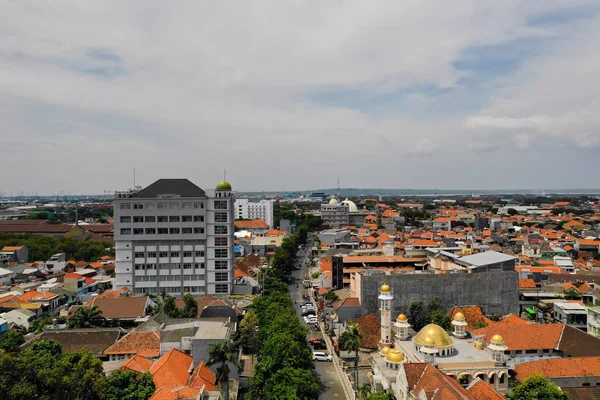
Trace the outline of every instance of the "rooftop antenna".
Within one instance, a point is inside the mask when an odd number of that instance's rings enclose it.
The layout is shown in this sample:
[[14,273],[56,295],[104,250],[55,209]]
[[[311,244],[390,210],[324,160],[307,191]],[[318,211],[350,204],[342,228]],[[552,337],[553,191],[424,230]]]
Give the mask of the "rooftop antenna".
[[340,198],[340,189],[339,176],[337,179],[337,197]]
[[133,169],[133,187],[134,191],[136,187],[136,172],[134,167]]
[[223,179],[226,180],[226,169],[223,170],[224,172],[223,178],[224,177]]

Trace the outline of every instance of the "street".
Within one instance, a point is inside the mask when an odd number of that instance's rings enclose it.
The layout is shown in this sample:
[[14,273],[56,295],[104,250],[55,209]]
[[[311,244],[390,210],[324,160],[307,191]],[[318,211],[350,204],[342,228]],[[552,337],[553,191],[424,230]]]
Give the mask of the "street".
[[[307,340],[311,338],[315,338],[319,339],[323,336],[321,330],[315,331],[312,325],[306,325],[303,320],[301,313],[300,305],[306,301],[303,298],[303,292],[306,292],[302,284],[302,280],[307,276],[307,269],[305,264],[309,262],[310,256],[310,250],[311,246],[307,245],[305,249],[298,251],[297,256],[296,265],[301,268],[293,272],[292,275],[298,284],[294,283],[290,284],[290,292],[292,299],[295,303],[296,313],[301,323],[306,326],[310,330],[307,336]],[[330,362],[323,362],[315,361],[315,369],[325,386],[324,392],[319,397],[320,400],[336,399],[344,399],[345,397],[340,381],[334,365]],[[327,353],[327,350],[319,350]]]

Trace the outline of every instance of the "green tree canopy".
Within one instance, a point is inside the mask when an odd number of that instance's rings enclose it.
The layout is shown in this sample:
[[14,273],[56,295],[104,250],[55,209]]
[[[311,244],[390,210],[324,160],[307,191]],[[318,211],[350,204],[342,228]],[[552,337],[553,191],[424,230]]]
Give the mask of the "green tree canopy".
[[224,389],[224,394],[225,400],[229,400],[229,375],[230,371],[228,363],[234,360],[233,352],[234,352],[233,346],[229,342],[225,341],[220,343],[215,343],[209,346],[208,350],[209,358],[207,362],[208,366],[215,364],[220,364],[217,368],[217,380]]
[[354,351],[355,353],[354,368],[355,366],[355,388],[358,392],[359,376],[358,370],[359,354],[358,355],[359,349],[362,345],[362,334],[356,324],[352,324],[340,335],[339,342],[339,347],[347,351]]
[[25,341],[22,334],[18,332],[14,331],[9,331],[0,342],[0,349],[9,352],[18,352],[20,345],[24,343]]
[[70,329],[98,327],[101,326],[107,321],[102,315],[102,311],[96,306],[93,307],[82,307],[77,310],[74,316],[70,319],[68,324]]
[[279,370],[271,377],[267,380],[265,386],[266,400],[308,400],[317,399],[321,392],[321,388],[318,382],[314,378],[312,372],[308,369],[303,369],[288,367]]
[[193,297],[193,296],[189,294],[185,294],[183,297],[184,305],[183,309],[180,313],[181,318],[182,317],[191,318],[196,318],[198,314],[198,306],[197,302]]
[[561,391],[559,387],[543,376],[535,374],[530,376],[522,382],[516,385],[507,396],[510,400],[528,400],[533,399],[556,400],[567,400],[568,396],[565,392]]
[[109,375],[105,383],[103,399],[108,400],[147,400],[154,394],[155,386],[151,373],[145,373],[139,374],[133,371],[123,371],[117,370]]

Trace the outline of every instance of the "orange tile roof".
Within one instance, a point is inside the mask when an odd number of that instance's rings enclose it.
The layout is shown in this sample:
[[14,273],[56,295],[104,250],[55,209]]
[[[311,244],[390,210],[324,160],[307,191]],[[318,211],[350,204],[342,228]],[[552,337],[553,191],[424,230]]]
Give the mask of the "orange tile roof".
[[104,351],[104,355],[117,354],[136,354],[143,357],[154,358],[158,357],[160,353],[160,333],[156,332],[132,331],[126,335],[114,344]]
[[251,276],[249,274],[243,271],[237,267],[235,267],[234,272],[235,279],[236,278],[247,277]]
[[417,246],[418,246],[439,247],[438,243],[432,240],[417,240],[413,241],[412,245]]
[[519,364],[514,367],[517,379],[521,381],[534,374],[540,374],[550,379],[555,378],[577,377],[590,376],[600,376],[600,357],[571,357],[569,358],[557,358],[547,359]]
[[412,390],[412,393],[417,397],[423,390],[429,399],[454,400],[464,400],[470,397],[468,393],[458,382],[446,375],[430,364],[427,364],[418,382]]
[[479,306],[472,306],[458,307],[454,306],[449,315],[452,320],[457,312],[461,312],[465,317],[465,321],[467,322],[469,330],[477,329],[486,325],[486,319],[483,314]]
[[435,219],[434,218],[433,222],[449,222],[453,219],[449,217],[440,217]]
[[330,260],[324,257],[320,259],[320,271],[323,272],[328,271],[332,271],[332,260]]
[[22,295],[18,297],[24,301],[39,300],[50,299],[58,295],[55,294],[50,292],[47,292],[41,293],[34,290],[26,292]]
[[505,398],[497,392],[490,386],[480,379],[478,378],[467,387],[467,391],[471,396],[475,400],[505,400]]
[[362,347],[369,349],[373,349],[377,348],[379,341],[381,337],[381,321],[376,315],[372,314],[367,314],[362,318],[357,320],[353,320],[349,319],[348,322],[350,324],[357,324],[358,327],[363,336]]
[[206,362],[201,362],[196,369],[192,375],[190,379],[189,387],[200,388],[205,387],[205,390],[210,391],[216,391],[217,378],[213,371],[204,363]]
[[581,239],[576,240],[578,241],[579,245],[589,245],[600,246],[600,240]]
[[519,279],[519,288],[535,288],[537,287],[535,282],[533,279],[527,278],[523,278]]
[[151,368],[149,372],[153,375],[153,379],[156,387],[169,386],[186,386],[190,376],[189,371],[191,370],[193,362],[193,358],[190,356],[177,349],[172,349],[161,357]]
[[157,388],[154,394],[149,400],[167,400],[190,399],[196,399],[200,393],[201,389],[197,388],[193,388],[185,386],[179,386],[177,387],[163,387]]
[[64,275],[64,279],[82,279],[83,277],[82,275],[75,273],[68,273]]
[[486,319],[486,323],[490,326],[511,325],[522,325],[529,324],[529,322],[513,314],[511,314],[506,317],[502,319],[499,321],[494,321],[487,318],[484,319]]
[[483,339],[489,344],[492,336],[498,334],[504,338],[508,350],[557,349],[564,326],[561,324],[549,324],[539,325],[529,324],[525,325],[521,324],[508,324],[498,326],[491,326],[473,331],[473,335],[483,335]]
[[18,251],[18,250],[22,249],[23,246],[4,246],[1,251],[9,252],[10,251]]
[[239,228],[240,229],[268,229],[269,227],[263,220],[259,219],[254,219],[256,220],[248,221],[235,221],[234,223],[235,227]]
[[138,354],[130,358],[121,364],[120,368],[122,371],[129,370],[140,373],[143,373],[149,371],[154,362]]

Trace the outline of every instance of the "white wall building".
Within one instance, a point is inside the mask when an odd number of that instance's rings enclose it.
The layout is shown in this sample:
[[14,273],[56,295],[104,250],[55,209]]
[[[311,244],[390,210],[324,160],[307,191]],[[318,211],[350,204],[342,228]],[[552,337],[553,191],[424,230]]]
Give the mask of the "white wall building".
[[266,200],[254,201],[247,199],[235,199],[235,205],[234,207],[236,219],[260,219],[269,225],[270,228],[274,228],[273,224],[274,222],[274,200]]
[[114,203],[114,228],[116,255],[116,266],[115,289],[129,288],[136,294],[166,292],[176,297],[187,293],[197,295],[230,294],[232,290],[234,261],[234,229],[233,196],[230,183],[221,181],[214,190],[203,190],[186,179],[161,179],[139,191],[116,192]]

